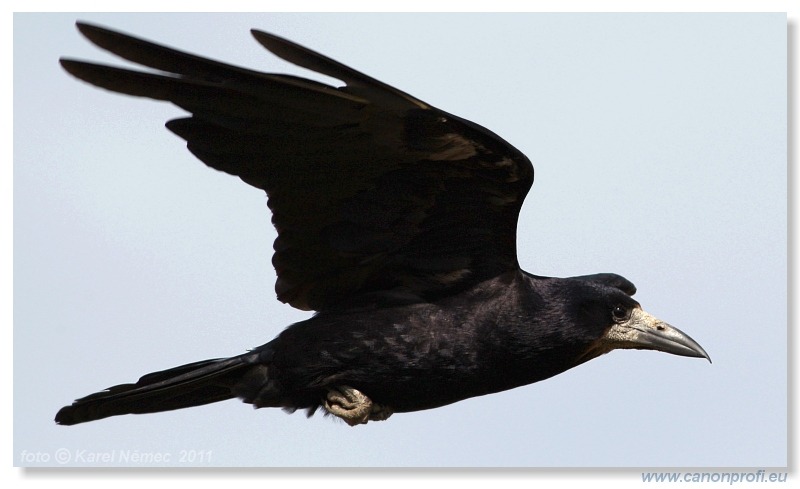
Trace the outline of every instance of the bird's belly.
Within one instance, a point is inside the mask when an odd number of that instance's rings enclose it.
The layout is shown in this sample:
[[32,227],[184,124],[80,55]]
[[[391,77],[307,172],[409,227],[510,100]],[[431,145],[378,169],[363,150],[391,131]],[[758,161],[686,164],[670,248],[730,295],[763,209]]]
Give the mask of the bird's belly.
[[488,380],[468,359],[454,357],[447,351],[429,351],[422,355],[416,355],[412,358],[405,356],[375,356],[344,368],[336,372],[326,383],[330,385],[345,385],[358,389],[377,403],[389,406],[396,412],[408,412],[434,408],[491,392]]
[[494,358],[486,353],[487,345],[479,340],[484,323],[492,326],[493,322],[463,307],[459,310],[463,317],[446,314],[437,306],[424,304],[403,310],[369,311],[362,316],[354,313],[343,317],[318,316],[304,323],[299,323],[288,329],[272,344],[275,349],[273,373],[284,389],[283,396],[296,400],[298,407],[307,407],[326,395],[328,388],[343,386],[357,389],[377,403],[389,406],[396,412],[414,411],[432,408],[508,388],[499,384],[494,376]]

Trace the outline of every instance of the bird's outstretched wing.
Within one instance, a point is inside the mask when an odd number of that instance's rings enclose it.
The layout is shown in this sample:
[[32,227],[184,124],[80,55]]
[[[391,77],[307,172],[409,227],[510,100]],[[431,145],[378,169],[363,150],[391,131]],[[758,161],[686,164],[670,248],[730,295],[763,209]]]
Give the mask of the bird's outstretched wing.
[[257,72],[209,60],[92,25],[78,23],[79,30],[94,44],[126,59],[160,71],[140,72],[66,59],[60,60],[67,72],[94,85],[121,93],[169,101],[189,112],[191,116],[169,121],[166,127],[187,141],[189,150],[210,167],[238,176],[245,182],[266,191],[277,232],[273,260],[278,276],[276,288],[279,299],[297,308],[321,311],[358,301],[376,291],[428,300],[460,290],[477,282],[518,267],[516,256],[516,228],[519,210],[533,180],[533,167],[524,155],[488,129],[439,110],[407,94],[319,54],[281,38],[254,29],[255,39],[276,55],[292,63],[343,81],[346,85],[338,88],[295,76]]

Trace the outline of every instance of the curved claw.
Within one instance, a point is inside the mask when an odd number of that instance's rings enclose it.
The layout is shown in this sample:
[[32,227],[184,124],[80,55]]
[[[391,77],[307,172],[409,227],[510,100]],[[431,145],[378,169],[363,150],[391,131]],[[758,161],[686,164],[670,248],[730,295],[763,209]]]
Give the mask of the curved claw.
[[348,386],[337,386],[329,389],[323,402],[323,406],[329,413],[342,419],[350,426],[355,426],[359,424],[366,424],[369,420],[378,421],[382,421],[387,419],[394,413],[389,407],[374,403],[371,399],[358,390]]

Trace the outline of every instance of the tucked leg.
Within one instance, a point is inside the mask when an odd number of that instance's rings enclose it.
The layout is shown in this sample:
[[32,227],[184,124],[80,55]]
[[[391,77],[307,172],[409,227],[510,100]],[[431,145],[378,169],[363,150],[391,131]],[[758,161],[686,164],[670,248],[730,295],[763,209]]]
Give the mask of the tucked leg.
[[330,413],[344,420],[348,425],[353,426],[360,424],[366,424],[369,420],[378,421],[385,420],[392,415],[392,410],[387,407],[372,402],[372,400],[358,390],[347,386],[337,386],[329,389],[323,404],[324,408]]

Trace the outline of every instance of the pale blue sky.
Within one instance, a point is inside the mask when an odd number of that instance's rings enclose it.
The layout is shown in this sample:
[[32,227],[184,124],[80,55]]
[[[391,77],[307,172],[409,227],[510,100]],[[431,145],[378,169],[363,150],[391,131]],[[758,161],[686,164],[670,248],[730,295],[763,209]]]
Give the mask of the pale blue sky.
[[[782,14],[486,14],[399,15],[175,14],[16,14],[14,25],[14,465],[57,465],[56,456],[101,453],[128,451],[171,454],[171,465],[180,465],[181,451],[210,452],[210,466],[300,466],[771,467],[787,465],[786,266],[786,17]],[[205,56],[257,69],[305,74],[264,51],[248,34],[251,26],[285,36],[438,106],[489,128],[531,157],[537,177],[520,219],[519,251],[522,267],[539,275],[565,276],[612,271],[633,280],[644,309],[689,333],[708,351],[715,363],[652,352],[617,351],[541,383],[425,412],[395,415],[388,421],[355,428],[327,419],[252,408],[236,401],[157,415],[119,417],[73,427],[58,427],[51,420],[60,406],[110,385],[134,381],[143,374],[196,360],[237,354],[269,340],[290,323],[308,316],[274,300],[270,253],[274,234],[262,193],[197,161],[162,123],[183,113],[172,105],[111,94],[71,79],[57,65],[59,55],[118,63],[80,37],[73,24],[78,19],[99,23]]]

